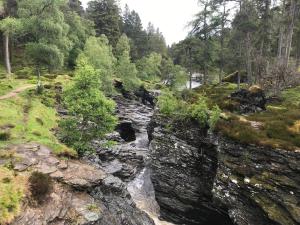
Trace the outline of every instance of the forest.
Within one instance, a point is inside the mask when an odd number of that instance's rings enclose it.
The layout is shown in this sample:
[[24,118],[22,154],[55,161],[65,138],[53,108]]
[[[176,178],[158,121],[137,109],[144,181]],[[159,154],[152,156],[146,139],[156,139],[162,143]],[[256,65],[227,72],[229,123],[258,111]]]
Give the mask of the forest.
[[[133,206],[103,192],[99,200],[90,189],[106,184],[101,172],[114,177],[108,181],[111,189],[129,187],[141,171],[154,170],[149,177],[152,189],[157,193],[155,203],[161,207],[160,215],[154,217],[155,224],[160,225],[160,219],[176,224],[200,225],[220,225],[214,220],[227,221],[229,225],[297,225],[300,220],[299,196],[300,190],[299,172],[296,168],[300,146],[300,0],[198,0],[198,12],[186,24],[187,34],[184,40],[168,45],[159,27],[151,22],[145,27],[138,12],[134,10],[134,5],[121,8],[119,0],[90,0],[85,8],[80,0],[0,0],[0,123],[0,224],[59,224],[52,221],[69,221],[69,214],[51,220],[46,216],[36,210],[46,204],[51,193],[73,193],[72,189],[84,190],[85,201],[91,197],[96,200],[88,206],[87,211],[98,214],[111,212],[107,218],[115,218],[115,223],[110,223],[97,217],[100,225],[113,224],[153,225],[147,218],[157,214],[139,207],[139,201]],[[228,190],[240,180],[246,185],[251,185],[250,176],[256,177],[251,192],[232,190],[242,203],[229,203],[227,192],[216,195],[218,181]],[[161,191],[173,182],[182,183],[181,176],[189,186],[183,191],[181,186],[171,191]],[[279,168],[264,168],[266,156],[274,157]],[[282,157],[292,165],[288,168],[276,155],[278,150],[283,150]],[[181,164],[181,158],[192,157],[182,167],[189,167],[186,171],[178,168]],[[290,172],[275,179],[273,175],[283,168]],[[262,168],[266,170],[257,172],[252,162],[262,163]],[[233,153],[227,152],[233,142],[240,147]],[[276,200],[266,197],[263,188],[274,196],[281,195]],[[264,156],[257,156],[256,149],[267,149]],[[91,214],[85,214],[87,222],[66,224],[89,224]],[[163,168],[172,174],[161,175],[157,168]],[[65,160],[71,164],[63,169],[58,166]],[[31,213],[23,214],[23,206],[30,207]],[[98,200],[105,203],[105,210],[99,209]],[[114,206],[125,214],[115,214]],[[202,194],[203,185],[208,189],[208,193]],[[27,218],[33,218],[34,222],[24,223]],[[290,188],[282,190],[285,181]],[[294,182],[283,177],[296,177]],[[124,217],[130,218],[128,224],[123,221]],[[72,188],[60,187],[60,182]],[[197,178],[208,181],[204,185]],[[255,217],[260,218],[260,223],[256,223]],[[240,159],[228,159],[234,155]],[[219,197],[221,204],[214,203]],[[56,203],[57,209],[64,204]],[[258,206],[259,212],[254,209],[253,205]],[[283,201],[288,194],[288,203]],[[175,168],[173,175],[169,168]],[[242,223],[244,217],[249,223]],[[140,210],[149,216],[140,214]],[[75,207],[73,201],[70,208]]]

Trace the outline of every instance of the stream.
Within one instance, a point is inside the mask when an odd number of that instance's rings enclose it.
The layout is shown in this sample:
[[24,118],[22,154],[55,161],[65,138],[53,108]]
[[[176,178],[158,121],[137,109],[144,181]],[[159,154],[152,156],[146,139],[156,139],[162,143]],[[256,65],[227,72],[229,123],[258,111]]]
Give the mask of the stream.
[[98,149],[97,154],[99,158],[95,161],[104,171],[117,177],[127,184],[127,189],[138,208],[147,213],[154,221],[156,225],[172,225],[172,223],[159,220],[160,213],[160,209],[155,197],[155,193],[151,179],[151,172],[147,165],[149,162],[149,143],[147,131],[147,127],[151,120],[153,113],[153,108],[143,105],[142,103],[135,100],[130,100],[120,96],[114,98],[117,104],[117,114],[119,119],[119,123],[117,130],[114,134],[109,135],[108,139],[112,140],[118,143],[109,149]]

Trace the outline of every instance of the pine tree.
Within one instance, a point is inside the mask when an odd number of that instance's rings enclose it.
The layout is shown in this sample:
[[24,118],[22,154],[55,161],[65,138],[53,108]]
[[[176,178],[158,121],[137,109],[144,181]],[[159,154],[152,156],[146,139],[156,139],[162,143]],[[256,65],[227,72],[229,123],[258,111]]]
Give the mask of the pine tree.
[[117,2],[114,0],[93,0],[95,1],[91,1],[88,3],[87,14],[88,18],[94,22],[95,26],[96,34],[97,36],[101,36],[103,33],[108,39],[111,46],[115,47],[118,40],[121,35],[120,28],[120,23],[121,19],[120,12]]
[[129,41],[126,35],[124,33],[120,38],[117,44],[116,49],[116,56],[118,60],[116,66],[116,73],[118,77],[122,80],[126,90],[134,90],[138,88],[140,84],[140,82],[137,77],[137,70],[135,64],[132,63],[130,59],[130,48]]

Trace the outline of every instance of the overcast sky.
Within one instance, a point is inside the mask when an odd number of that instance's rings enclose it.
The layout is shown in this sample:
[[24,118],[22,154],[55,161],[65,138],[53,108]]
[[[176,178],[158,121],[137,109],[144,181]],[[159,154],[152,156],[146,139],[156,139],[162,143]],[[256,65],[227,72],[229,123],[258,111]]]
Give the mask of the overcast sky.
[[[163,34],[166,39],[167,44],[170,45],[183,39],[187,36],[189,29],[186,28],[187,23],[192,20],[194,15],[200,10],[197,4],[197,0],[120,0],[122,10],[127,3],[130,9],[138,12],[145,28],[147,27],[148,22],[152,22],[156,27],[158,27]],[[89,0],[82,0],[83,5],[85,6]]]

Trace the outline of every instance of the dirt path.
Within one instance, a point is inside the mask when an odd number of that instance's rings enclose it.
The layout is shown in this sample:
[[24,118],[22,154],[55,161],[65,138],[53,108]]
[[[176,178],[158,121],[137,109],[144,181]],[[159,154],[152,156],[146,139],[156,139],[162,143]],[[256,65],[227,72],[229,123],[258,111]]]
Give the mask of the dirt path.
[[36,85],[30,84],[23,86],[16,89],[2,96],[0,96],[0,100],[2,100],[14,97],[19,93],[24,91],[35,86]]

